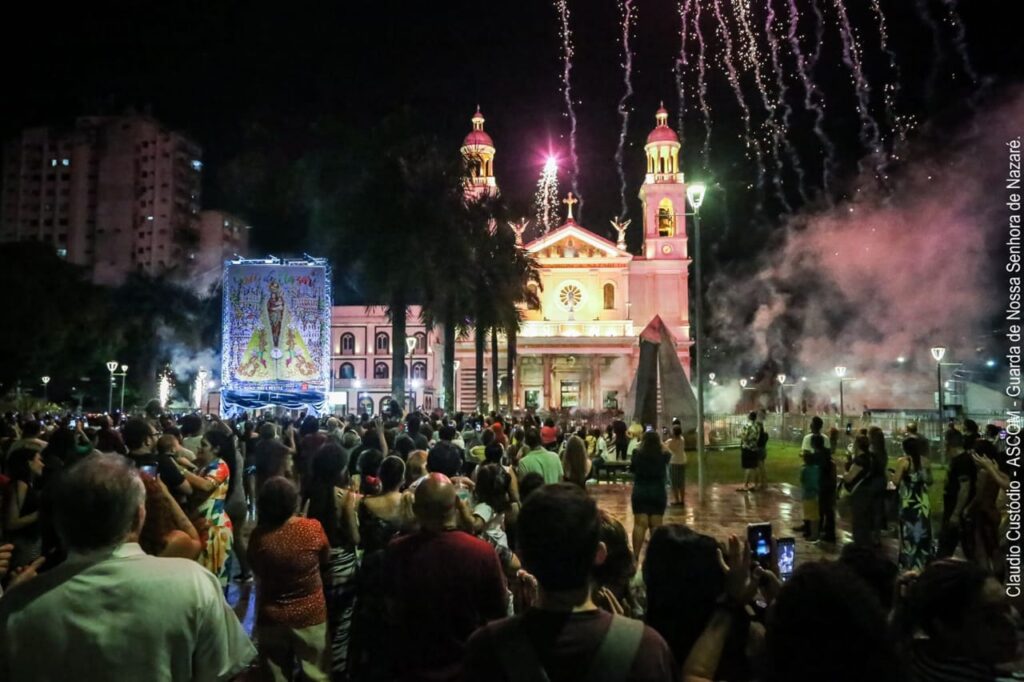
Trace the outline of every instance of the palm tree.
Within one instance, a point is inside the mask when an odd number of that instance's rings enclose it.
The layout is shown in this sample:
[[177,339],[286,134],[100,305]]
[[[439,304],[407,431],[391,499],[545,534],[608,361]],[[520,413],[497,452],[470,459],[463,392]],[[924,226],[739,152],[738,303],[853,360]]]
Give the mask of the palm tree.
[[383,141],[374,161],[369,162],[349,204],[348,217],[334,252],[353,265],[365,290],[368,307],[382,305],[391,324],[391,391],[393,399],[401,405],[405,405],[406,355],[406,330],[409,306],[428,297],[430,279],[437,274],[430,256],[437,251],[437,239],[448,231],[447,211],[454,182],[451,165],[432,140],[393,131],[393,126],[384,126]]

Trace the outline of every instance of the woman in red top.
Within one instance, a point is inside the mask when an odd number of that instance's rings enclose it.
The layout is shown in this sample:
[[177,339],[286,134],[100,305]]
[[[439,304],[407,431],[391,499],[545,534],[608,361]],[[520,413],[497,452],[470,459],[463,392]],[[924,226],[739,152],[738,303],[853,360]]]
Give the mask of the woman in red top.
[[295,516],[299,494],[291,482],[281,477],[273,477],[264,484],[257,501],[258,523],[250,538],[248,554],[256,582],[257,598],[256,638],[262,667],[267,678],[276,682],[290,680],[296,658],[306,680],[326,682],[329,678],[330,658],[327,642],[327,613],[320,572],[329,563],[330,545],[319,521]]

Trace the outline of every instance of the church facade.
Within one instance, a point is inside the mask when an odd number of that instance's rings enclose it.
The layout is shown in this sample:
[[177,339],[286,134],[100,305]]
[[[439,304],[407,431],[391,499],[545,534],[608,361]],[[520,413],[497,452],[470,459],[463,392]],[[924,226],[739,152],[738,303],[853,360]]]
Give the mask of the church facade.
[[[668,125],[668,112],[660,107],[645,146],[646,176],[639,193],[643,208],[643,243],[639,255],[626,250],[625,237],[630,221],[611,221],[619,239],[613,242],[588,229],[573,218],[574,196],[566,196],[566,221],[559,227],[519,246],[535,257],[540,275],[539,306],[523,309],[523,324],[518,336],[514,372],[508,376],[505,342],[501,342],[498,367],[490,367],[490,348],[485,355],[485,391],[489,391],[491,371],[499,374],[501,401],[506,401],[507,382],[513,382],[513,409],[606,411],[627,409],[628,394],[639,360],[639,333],[658,316],[675,340],[677,354],[684,368],[689,368],[691,337],[688,310],[688,268],[685,179],[679,169],[679,137]],[[335,377],[331,401],[338,410],[359,411],[372,406],[376,412],[390,387],[389,326],[384,317],[361,307],[335,307],[333,317]],[[440,333],[418,328],[417,345],[410,354],[412,364],[402,370],[415,379],[410,400],[425,408],[441,404]],[[465,185],[468,199],[499,192],[494,171],[495,144],[483,128],[484,119],[478,109],[461,150],[471,171]],[[469,412],[476,407],[474,340],[466,338],[456,345],[456,407]],[[424,359],[415,363],[416,352]]]

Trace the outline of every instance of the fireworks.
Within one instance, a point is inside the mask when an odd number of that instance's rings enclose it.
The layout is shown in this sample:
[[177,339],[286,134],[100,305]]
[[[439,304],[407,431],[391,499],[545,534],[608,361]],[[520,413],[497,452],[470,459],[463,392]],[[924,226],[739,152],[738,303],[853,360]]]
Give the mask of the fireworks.
[[158,399],[162,407],[166,407],[169,401],[171,386],[171,379],[168,372],[164,371],[160,376],[158,384]]
[[552,155],[547,158],[538,181],[535,201],[536,222],[542,234],[547,234],[553,227],[557,227],[559,201],[558,192],[558,165],[556,157]]
[[[563,61],[562,88],[566,109],[566,115],[569,119],[570,125],[569,148],[569,177],[572,190],[577,197],[581,197],[578,186],[578,156],[576,147],[577,135],[577,121],[574,104],[572,97],[571,82],[572,61],[574,53],[570,23],[570,13],[567,0],[555,0],[555,7],[559,14],[560,24],[560,29],[559,33],[562,40],[562,55]],[[582,215],[582,198],[577,214]]]
[[623,67],[624,93],[618,104],[618,111],[622,121],[619,139],[615,157],[620,183],[620,219],[624,218],[627,212],[626,195],[626,180],[623,165],[624,148],[626,135],[628,130],[629,112],[627,105],[628,99],[633,95],[632,80],[632,61],[633,57],[630,45],[630,37],[632,25],[635,20],[635,14],[632,0],[624,0],[620,7],[623,16],[622,25],[622,42],[624,57]]

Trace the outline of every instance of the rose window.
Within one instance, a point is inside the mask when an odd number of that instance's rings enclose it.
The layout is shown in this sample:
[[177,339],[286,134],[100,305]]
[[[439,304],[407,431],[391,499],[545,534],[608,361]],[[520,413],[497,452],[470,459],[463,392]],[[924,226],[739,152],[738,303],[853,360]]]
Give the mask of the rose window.
[[583,297],[582,291],[576,284],[567,284],[560,289],[559,296],[560,303],[567,309],[574,309],[578,307]]

